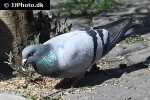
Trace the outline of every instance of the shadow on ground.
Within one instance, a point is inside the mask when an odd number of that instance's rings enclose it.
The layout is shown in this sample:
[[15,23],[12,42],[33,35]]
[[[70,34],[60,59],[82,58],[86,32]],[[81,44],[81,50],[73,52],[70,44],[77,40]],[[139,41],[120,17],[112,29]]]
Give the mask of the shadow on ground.
[[[135,65],[128,66],[125,64],[120,64],[119,68],[108,69],[104,70],[99,70],[99,69],[96,65],[95,63],[95,67],[94,65],[90,72],[87,72],[84,78],[80,80],[76,87],[76,88],[85,87],[99,85],[103,83],[103,82],[108,80],[111,79],[116,78],[120,78],[123,74],[133,72],[138,70],[147,68],[147,67],[144,62],[142,62],[141,63],[133,64]],[[66,89],[72,87],[70,86],[66,86],[68,87],[62,87],[64,88]],[[63,88],[61,87],[56,87],[58,88],[56,89]],[[147,62],[147,60],[149,60],[148,58],[145,62]],[[64,81],[62,79],[62,81],[60,83]],[[67,82],[66,84],[68,85]]]
[[[96,72],[91,72],[87,73],[87,77],[86,75],[85,78],[82,79],[78,86],[78,87],[93,86],[102,84],[104,81],[114,78],[120,78],[124,73],[128,73],[136,71],[142,69],[147,68],[143,62],[129,66],[125,65],[126,64],[121,64],[119,68],[110,69],[95,71]],[[93,73],[95,74],[92,74]]]

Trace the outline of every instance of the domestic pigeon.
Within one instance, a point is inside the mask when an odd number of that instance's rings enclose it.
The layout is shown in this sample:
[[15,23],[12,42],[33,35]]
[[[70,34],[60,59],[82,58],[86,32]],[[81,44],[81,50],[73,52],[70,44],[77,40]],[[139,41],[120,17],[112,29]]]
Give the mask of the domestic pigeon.
[[25,48],[22,52],[22,69],[24,69],[27,65],[28,64],[32,64],[33,68],[40,74],[46,76],[57,78],[70,78],[77,77],[77,80],[81,78],[85,75],[85,72],[90,70],[93,65],[94,64],[104,56],[124,37],[129,35],[136,29],[140,27],[141,26],[137,24],[133,24],[133,19],[131,18],[124,18],[120,20],[107,25],[91,28],[93,27],[86,28],[82,28],[78,30],[73,31],[55,37],[42,44],[31,45]]

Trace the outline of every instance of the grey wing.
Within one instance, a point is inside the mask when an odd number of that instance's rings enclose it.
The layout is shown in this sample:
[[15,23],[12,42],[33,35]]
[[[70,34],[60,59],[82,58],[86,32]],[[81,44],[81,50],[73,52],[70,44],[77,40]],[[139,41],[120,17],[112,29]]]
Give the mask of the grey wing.
[[[122,36],[123,38],[125,34],[128,30],[128,28],[132,23],[132,19],[128,18],[123,18],[125,19],[122,19],[113,23],[103,26],[96,27],[92,28],[97,31],[100,29],[98,28],[106,29],[108,32],[108,37],[106,41],[108,42],[104,45],[103,49],[104,48],[103,52],[103,56],[109,52],[122,38]],[[104,32],[103,35],[105,36]]]
[[84,31],[74,31],[74,35],[73,35],[69,38],[66,39],[64,43],[63,43],[61,47],[59,47],[59,51],[57,52],[61,52],[63,56],[64,60],[66,63],[66,67],[61,68],[64,69],[68,69],[69,72],[74,73],[85,71],[87,70],[90,65],[92,61],[93,55],[93,42],[92,37],[91,37]]

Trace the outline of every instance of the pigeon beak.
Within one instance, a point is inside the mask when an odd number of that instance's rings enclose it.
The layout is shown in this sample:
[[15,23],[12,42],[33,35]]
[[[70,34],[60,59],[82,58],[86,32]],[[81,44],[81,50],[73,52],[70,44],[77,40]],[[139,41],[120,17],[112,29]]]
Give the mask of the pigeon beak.
[[22,59],[22,66],[25,67],[27,60],[28,59]]
[[27,64],[27,59],[22,59],[22,65],[21,69],[24,71],[26,71],[25,67]]

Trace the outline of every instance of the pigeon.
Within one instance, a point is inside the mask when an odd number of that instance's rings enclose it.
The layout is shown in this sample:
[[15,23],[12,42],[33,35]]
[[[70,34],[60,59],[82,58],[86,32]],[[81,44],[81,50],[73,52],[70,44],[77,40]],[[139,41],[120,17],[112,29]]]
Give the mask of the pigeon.
[[75,76],[76,80],[78,80],[85,76],[86,71],[89,71],[94,64],[104,56],[120,41],[125,37],[131,34],[137,29],[141,27],[141,25],[137,24],[133,24],[133,19],[131,18],[124,18],[122,19],[107,25],[95,27],[83,28],[73,31],[54,37],[42,44],[28,45],[22,52],[22,69],[25,69],[28,64],[32,64],[32,65],[36,72],[44,76],[47,76],[55,78],[74,78]]

